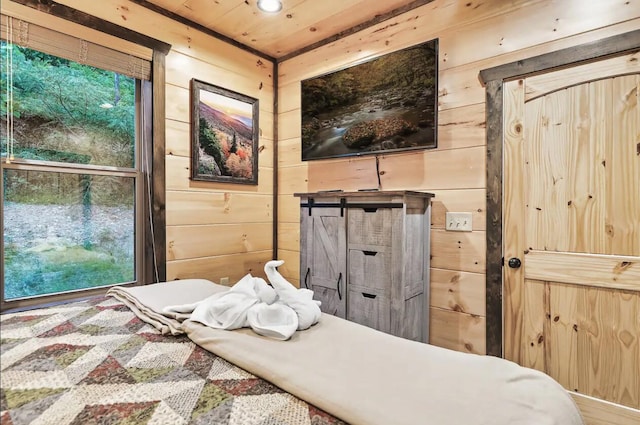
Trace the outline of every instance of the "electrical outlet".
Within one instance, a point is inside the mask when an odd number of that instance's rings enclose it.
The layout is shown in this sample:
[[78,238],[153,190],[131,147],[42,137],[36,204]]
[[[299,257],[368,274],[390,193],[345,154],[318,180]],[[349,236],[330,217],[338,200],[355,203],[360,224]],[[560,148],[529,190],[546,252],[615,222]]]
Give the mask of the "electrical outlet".
[[460,212],[446,212],[446,218],[445,229],[449,231],[472,231],[472,213]]
[[220,284],[223,285],[224,285],[228,286],[229,284],[229,277],[222,277],[220,280]]

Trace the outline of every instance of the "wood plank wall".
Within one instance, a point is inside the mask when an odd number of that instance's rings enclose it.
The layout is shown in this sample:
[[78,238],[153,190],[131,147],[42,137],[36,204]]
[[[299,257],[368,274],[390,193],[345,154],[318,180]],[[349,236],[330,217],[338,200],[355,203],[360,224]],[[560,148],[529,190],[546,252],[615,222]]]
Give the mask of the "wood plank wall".
[[[618,1],[604,0],[580,1],[520,0],[507,2],[500,0],[436,0],[431,3],[365,30],[279,64],[278,157],[278,257],[286,262],[279,270],[290,280],[299,283],[299,201],[292,193],[334,189],[354,190],[378,186],[374,157],[366,158],[300,162],[300,81],[318,75],[348,66],[358,61],[397,50],[435,38],[440,41],[439,76],[438,149],[379,157],[382,190],[415,190],[435,193],[432,221],[430,343],[461,351],[485,354],[486,189],[485,92],[477,77],[480,70],[633,30],[640,28],[640,0]],[[473,212],[473,231],[469,233],[449,232],[444,230],[445,211]]]
[[[272,258],[273,201],[274,95],[273,66],[271,62],[130,2],[118,0],[58,0],[58,2],[173,45],[166,59],[166,229],[167,280],[187,278],[205,278],[218,282],[225,276],[233,283],[247,273],[263,276],[263,264]],[[197,79],[259,99],[259,185],[235,185],[210,182],[194,182],[190,180],[190,79]],[[3,12],[7,8],[35,22],[52,21],[47,15],[9,1],[3,1]]]
[[[382,190],[409,189],[436,193],[432,221],[431,319],[430,332],[432,344],[475,353],[485,353],[485,179],[485,94],[477,75],[483,69],[640,28],[640,0],[563,0],[520,0],[507,2],[500,0],[439,0],[335,42],[279,64],[278,164],[273,164],[273,67],[268,61],[127,1],[57,0],[66,5],[172,44],[172,49],[166,59],[166,157],[167,279],[201,277],[216,281],[225,276],[233,282],[248,272],[261,276],[264,262],[271,258],[273,243],[271,238],[274,166],[278,166],[278,256],[287,262],[279,269],[292,282],[299,283],[299,207],[293,193],[337,188],[352,190],[377,186],[374,158],[327,160],[304,164],[300,160],[300,81],[359,61],[435,38],[440,38],[439,111],[439,147],[434,150],[380,157]],[[189,81],[195,78],[260,99],[260,130],[259,183],[256,187],[190,181]],[[454,233],[444,231],[445,211],[473,212],[473,233]],[[48,19],[41,13],[4,0],[2,9],[10,7],[39,21]]]

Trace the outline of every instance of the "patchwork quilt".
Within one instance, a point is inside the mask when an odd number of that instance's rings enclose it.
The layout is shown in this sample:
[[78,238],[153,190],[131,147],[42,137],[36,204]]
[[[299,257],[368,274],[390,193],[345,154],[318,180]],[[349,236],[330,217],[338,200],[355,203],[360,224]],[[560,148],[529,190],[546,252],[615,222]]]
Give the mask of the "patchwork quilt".
[[27,425],[155,424],[322,425],[345,424],[343,422],[211,353],[201,348],[185,336],[162,335],[154,328],[138,319],[128,307],[112,297],[102,297],[85,301],[0,316],[0,424],[5,425]]

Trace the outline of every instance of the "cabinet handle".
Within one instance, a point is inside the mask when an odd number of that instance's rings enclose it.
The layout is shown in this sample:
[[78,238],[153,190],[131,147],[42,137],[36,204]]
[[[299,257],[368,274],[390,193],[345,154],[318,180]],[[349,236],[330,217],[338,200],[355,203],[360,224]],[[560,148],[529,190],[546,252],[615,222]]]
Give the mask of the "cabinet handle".
[[307,269],[304,280],[304,284],[305,288],[309,289],[308,283],[308,279],[310,272],[310,268],[307,268]]
[[363,291],[362,295],[366,298],[374,299],[378,296],[375,294],[364,293]]
[[374,213],[376,212],[378,208],[376,207],[363,207],[364,212],[369,213]]
[[366,256],[374,256],[378,253],[375,251],[369,251],[365,250],[364,252],[363,250],[363,254]]
[[340,271],[337,283],[337,289],[339,300],[342,300],[341,290],[341,286],[342,274]]

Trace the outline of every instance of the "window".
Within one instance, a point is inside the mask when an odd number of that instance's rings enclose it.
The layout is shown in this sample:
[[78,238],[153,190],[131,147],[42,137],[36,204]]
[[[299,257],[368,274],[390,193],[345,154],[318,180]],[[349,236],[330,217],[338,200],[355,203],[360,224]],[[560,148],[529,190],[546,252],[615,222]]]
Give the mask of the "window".
[[[2,209],[2,307],[40,303],[76,292],[115,285],[141,282],[144,269],[142,247],[145,241],[145,204],[148,199],[143,157],[144,140],[148,140],[150,108],[145,111],[144,84],[149,84],[150,64],[146,61],[37,26],[3,16],[1,97],[2,147],[0,202]],[[22,25],[19,35],[24,36],[24,26],[28,27],[29,47],[12,42],[15,24]],[[80,46],[75,53],[69,47]]]

